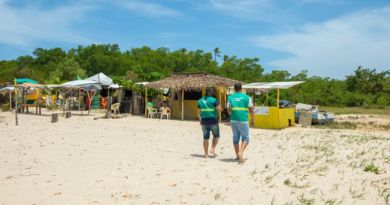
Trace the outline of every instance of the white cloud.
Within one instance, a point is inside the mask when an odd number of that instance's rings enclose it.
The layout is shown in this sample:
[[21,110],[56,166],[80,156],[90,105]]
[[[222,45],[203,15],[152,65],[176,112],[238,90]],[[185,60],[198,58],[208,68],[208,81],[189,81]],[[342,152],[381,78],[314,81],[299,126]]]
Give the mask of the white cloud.
[[288,11],[281,8],[274,6],[275,0],[208,0],[208,7],[224,15],[249,21],[256,21],[269,23],[276,24],[282,24],[286,25],[290,22],[296,20]]
[[36,42],[42,40],[60,42],[69,42],[74,43],[91,42],[86,38],[77,34],[76,29],[72,28],[73,24],[83,18],[84,15],[91,7],[85,4],[76,4],[58,7],[51,9],[41,9],[31,4],[24,7],[13,7],[8,4],[6,0],[0,0],[0,43],[21,47],[32,46]]
[[241,18],[245,19],[262,18],[263,18],[262,12],[261,11],[266,9],[268,10],[273,7],[270,0],[209,0],[209,5],[214,9],[221,12],[223,14]]
[[350,73],[358,66],[362,66],[372,68],[376,68],[382,70],[389,69],[390,65],[390,59],[388,55],[390,48],[390,6],[379,9],[365,10],[357,12],[318,24],[312,24],[306,25],[296,31],[266,36],[259,36],[253,39],[258,46],[284,52],[291,54],[291,56],[268,63],[277,68],[287,69],[294,73],[298,72],[304,69],[308,69],[310,74],[328,76],[341,78]]
[[175,10],[168,7],[165,7],[159,4],[155,3],[138,0],[119,0],[114,2],[116,3],[116,4],[129,10],[135,12],[139,13],[145,16],[153,17],[172,16],[176,16],[180,13]]

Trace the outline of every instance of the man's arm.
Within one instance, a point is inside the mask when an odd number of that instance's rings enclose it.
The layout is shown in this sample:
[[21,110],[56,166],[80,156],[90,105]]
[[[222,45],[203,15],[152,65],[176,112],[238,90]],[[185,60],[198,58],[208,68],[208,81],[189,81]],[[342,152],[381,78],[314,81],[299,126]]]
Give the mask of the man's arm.
[[229,102],[227,102],[227,107],[228,115],[231,115],[231,106]]
[[251,121],[250,122],[253,127],[254,123],[254,114],[253,107],[249,107],[250,117],[251,115]]
[[253,104],[251,98],[249,98],[249,103],[248,107],[251,118],[250,123],[253,127],[254,124],[254,117]]
[[214,105],[219,112],[222,112],[222,109],[217,99]]

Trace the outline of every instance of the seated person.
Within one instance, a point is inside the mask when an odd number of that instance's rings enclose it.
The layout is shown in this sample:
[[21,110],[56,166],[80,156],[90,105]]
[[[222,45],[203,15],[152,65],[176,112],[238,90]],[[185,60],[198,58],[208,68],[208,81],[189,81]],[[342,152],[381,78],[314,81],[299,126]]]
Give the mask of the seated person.
[[101,97],[101,105],[102,109],[106,109],[107,103],[107,99],[105,97]]
[[153,108],[154,107],[154,103],[152,101],[148,101],[147,106],[149,108]]
[[165,114],[166,113],[170,113],[171,111],[172,110],[168,107],[166,102],[163,102],[163,106],[161,107],[160,108],[160,112]]

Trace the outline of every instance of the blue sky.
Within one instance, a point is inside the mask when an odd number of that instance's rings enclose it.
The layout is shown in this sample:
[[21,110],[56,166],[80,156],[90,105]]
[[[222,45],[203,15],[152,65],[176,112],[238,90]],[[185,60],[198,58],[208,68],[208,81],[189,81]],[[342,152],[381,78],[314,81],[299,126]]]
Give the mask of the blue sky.
[[295,74],[306,68],[310,74],[340,78],[352,73],[357,66],[386,70],[390,68],[390,0],[235,0],[76,0],[55,1],[51,0],[0,0],[0,59],[13,59],[21,55],[31,55],[34,48],[38,47],[47,48],[60,47],[67,49],[81,45],[88,45],[92,43],[117,43],[124,50],[145,45],[155,48],[164,47],[174,50],[179,48],[196,49],[211,51],[216,47],[220,48],[223,54],[245,57],[258,57],[262,65],[268,72],[274,69],[283,69]]

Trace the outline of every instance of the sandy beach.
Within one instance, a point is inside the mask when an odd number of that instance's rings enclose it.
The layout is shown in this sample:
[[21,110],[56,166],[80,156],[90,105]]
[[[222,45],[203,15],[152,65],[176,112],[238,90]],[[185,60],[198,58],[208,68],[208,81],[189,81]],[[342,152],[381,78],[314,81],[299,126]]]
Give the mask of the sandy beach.
[[[202,140],[202,132],[198,122],[190,121],[147,119],[137,116],[130,116],[119,119],[94,119],[100,113],[94,113],[89,116],[73,116],[67,119],[60,117],[58,123],[50,123],[50,116],[19,115],[19,126],[15,127],[14,114],[10,112],[0,112],[0,204],[8,205],[43,204],[199,204],[367,204],[390,204],[390,132],[381,130],[337,130],[296,127],[280,130],[251,129],[251,139],[244,165],[239,165],[234,156],[230,127],[220,123],[221,139],[217,148],[218,156],[207,160],[203,159]],[[366,170],[371,164],[378,168]]]

